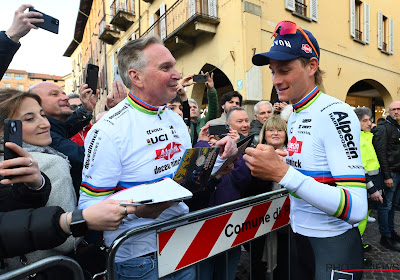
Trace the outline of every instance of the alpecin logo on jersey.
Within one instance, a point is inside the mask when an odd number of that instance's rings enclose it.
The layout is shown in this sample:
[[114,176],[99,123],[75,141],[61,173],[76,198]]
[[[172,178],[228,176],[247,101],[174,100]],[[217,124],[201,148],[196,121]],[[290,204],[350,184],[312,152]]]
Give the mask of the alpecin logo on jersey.
[[166,148],[156,150],[156,156],[155,160],[161,159],[170,160],[174,155],[176,153],[180,152],[181,150],[180,148],[181,144],[178,144],[174,142],[170,143],[165,147]]
[[348,158],[348,159],[357,158],[358,158],[357,147],[355,141],[352,141],[354,137],[353,136],[351,129],[351,122],[349,117],[347,113],[345,112],[333,112],[329,114],[329,115],[336,128],[342,144]]
[[287,147],[288,155],[291,156],[295,153],[301,153],[302,145],[303,142],[301,141],[297,141],[296,137],[294,135],[288,143]]

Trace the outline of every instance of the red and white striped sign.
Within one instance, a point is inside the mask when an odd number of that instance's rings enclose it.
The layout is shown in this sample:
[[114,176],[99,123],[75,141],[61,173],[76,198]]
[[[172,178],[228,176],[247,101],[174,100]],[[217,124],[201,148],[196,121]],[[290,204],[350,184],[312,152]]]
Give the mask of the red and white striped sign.
[[277,229],[289,223],[290,201],[288,196],[284,196],[270,201],[251,206],[225,214],[205,220],[185,225],[166,231],[157,234],[158,244],[158,265],[159,277],[162,277],[203,260],[272,231]]

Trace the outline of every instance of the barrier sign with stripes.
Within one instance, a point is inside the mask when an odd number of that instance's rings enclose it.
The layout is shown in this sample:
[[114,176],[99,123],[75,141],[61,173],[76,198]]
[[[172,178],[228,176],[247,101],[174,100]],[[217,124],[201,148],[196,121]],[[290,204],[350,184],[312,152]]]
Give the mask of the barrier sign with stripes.
[[159,277],[163,277],[169,274],[208,258],[241,244],[284,226],[289,223],[290,201],[288,196],[283,196],[270,201],[247,207],[225,214],[205,220],[181,226],[173,229],[157,233],[158,245],[158,263]]

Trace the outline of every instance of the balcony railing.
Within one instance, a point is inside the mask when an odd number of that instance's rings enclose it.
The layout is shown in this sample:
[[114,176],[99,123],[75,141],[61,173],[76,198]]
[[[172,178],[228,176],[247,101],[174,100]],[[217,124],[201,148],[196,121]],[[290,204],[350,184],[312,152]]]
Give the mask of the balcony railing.
[[203,33],[216,33],[216,26],[219,22],[217,15],[217,0],[178,0],[155,21],[142,35],[142,37],[152,34],[158,34],[162,40],[163,39],[168,48],[168,43],[176,42],[178,38],[183,38],[190,43],[191,39],[198,36]]
[[307,5],[301,2],[297,1],[295,1],[295,9],[296,13],[297,13],[303,16],[307,16]]
[[111,24],[110,23],[110,16],[108,15],[104,15],[104,16],[100,22],[99,27],[99,35],[100,33],[99,39],[109,44],[113,44],[117,41],[120,36],[120,31]]
[[382,50],[386,52],[388,51],[387,43],[385,42],[383,42],[382,45]]
[[355,39],[362,41],[362,31],[361,31],[357,29],[355,29]]
[[115,25],[119,28],[123,30],[126,30],[134,21],[134,11],[135,13],[134,6],[134,0],[114,0],[110,6],[111,23]]

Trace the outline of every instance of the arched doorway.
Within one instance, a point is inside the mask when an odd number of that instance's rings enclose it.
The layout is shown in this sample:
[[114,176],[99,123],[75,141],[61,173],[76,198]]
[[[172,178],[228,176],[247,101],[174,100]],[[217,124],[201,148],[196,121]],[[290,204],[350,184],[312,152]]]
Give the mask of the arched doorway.
[[385,118],[387,114],[385,107],[384,101],[387,97],[391,97],[389,93],[385,87],[377,81],[369,79],[364,79],[353,84],[348,90],[345,102],[351,106],[356,108],[365,106],[371,109],[373,113],[373,120],[375,121],[381,117]]
[[[200,75],[201,71],[205,72],[214,73],[213,80],[214,78],[214,86],[217,91],[218,97],[218,103],[222,94],[234,90],[233,86],[230,81],[228,77],[217,67],[208,63],[203,66],[199,72]],[[208,104],[206,87],[204,83],[196,83],[193,87],[191,98],[195,99],[202,108],[204,111]]]

